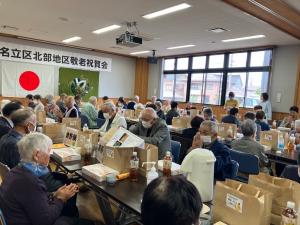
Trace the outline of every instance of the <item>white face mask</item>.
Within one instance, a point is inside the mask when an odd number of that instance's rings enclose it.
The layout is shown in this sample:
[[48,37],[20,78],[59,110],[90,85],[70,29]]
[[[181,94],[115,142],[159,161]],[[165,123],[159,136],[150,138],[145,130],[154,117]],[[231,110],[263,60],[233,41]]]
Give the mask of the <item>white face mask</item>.
[[211,136],[207,136],[201,135],[201,138],[204,144],[210,144],[211,142]]
[[142,121],[142,123],[143,127],[147,129],[152,127],[152,126],[151,122]]
[[110,117],[109,113],[103,113],[103,117],[106,119],[110,119]]

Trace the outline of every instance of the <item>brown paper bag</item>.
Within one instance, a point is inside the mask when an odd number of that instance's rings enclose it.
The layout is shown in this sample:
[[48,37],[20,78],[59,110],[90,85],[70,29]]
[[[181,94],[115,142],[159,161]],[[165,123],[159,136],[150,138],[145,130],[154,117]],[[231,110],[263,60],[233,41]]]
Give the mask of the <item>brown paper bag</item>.
[[257,175],[250,175],[249,178],[249,184],[252,184],[260,188],[270,191],[273,195],[272,214],[274,214],[278,216],[280,216],[282,212],[286,207],[288,201],[291,201],[296,203],[296,207],[298,207],[300,203],[300,185],[296,182],[283,178],[273,177],[268,175],[264,173],[261,173]]
[[251,224],[252,225],[270,225],[271,217],[272,198],[272,194],[269,192],[251,185],[246,184],[231,180],[227,180],[224,182],[217,182],[215,190],[215,203],[213,209],[213,222],[222,221],[231,225]]
[[199,110],[195,109],[190,109],[189,112],[190,110],[190,115],[191,119],[197,116],[198,114],[199,116]]
[[65,137],[66,131],[66,125],[64,124],[58,123],[55,123],[51,124],[43,124],[43,133],[48,136],[52,139],[53,143],[63,143]]
[[190,127],[190,123],[191,119],[190,117],[185,116],[183,117],[173,117],[172,122],[172,126],[176,128],[186,128]]
[[237,125],[235,124],[224,123],[220,123],[219,125],[218,123],[218,136],[220,136],[222,138],[227,138],[228,136],[228,131],[230,128],[230,126],[232,130],[232,134],[235,139],[237,135]]
[[270,130],[272,131],[261,131],[260,134],[260,144],[264,145],[269,146],[273,149],[277,149],[278,141],[278,131],[274,130]]
[[134,118],[138,118],[137,119],[139,118],[141,113],[143,110],[144,109],[136,109],[134,112]]
[[70,127],[78,130],[81,130],[81,119],[79,118],[63,118],[62,121],[63,124],[66,124],[66,127]]
[[151,164],[147,164],[143,166],[142,166],[144,162],[156,162],[157,164],[158,158],[158,147],[154,145],[149,144],[145,144],[145,148],[144,149],[140,148],[136,148],[139,160],[139,172],[142,176],[146,176],[147,171],[149,171],[150,170],[152,166]]
[[42,124],[46,123],[46,112],[44,111],[38,111],[37,113],[36,111],[37,122],[38,124]]
[[127,118],[134,118],[135,112],[134,110],[126,109],[124,111],[124,117]]

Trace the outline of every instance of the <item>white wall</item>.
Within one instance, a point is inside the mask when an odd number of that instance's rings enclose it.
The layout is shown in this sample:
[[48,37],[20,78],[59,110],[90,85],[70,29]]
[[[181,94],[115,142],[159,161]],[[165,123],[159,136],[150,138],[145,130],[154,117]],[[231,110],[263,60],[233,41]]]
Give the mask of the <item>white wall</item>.
[[[75,49],[64,47],[60,47],[52,45],[39,43],[17,39],[2,37],[0,37],[0,41],[27,45],[65,51],[97,56],[108,57],[112,59],[112,72],[104,72],[100,71],[99,84],[99,90],[98,97],[106,95],[110,97],[118,97],[122,96],[127,97],[132,97],[134,93],[135,71],[135,65],[136,61],[135,58],[126,57],[114,55],[97,53],[89,51]],[[55,93],[57,96],[58,92],[59,68],[55,66]],[[0,81],[2,82],[2,75],[0,72]],[[0,94],[2,94],[1,86],[0,84]],[[1,72],[1,59],[0,61],[0,70]]]
[[[274,112],[288,112],[290,107],[294,104],[294,100],[296,84],[297,74],[298,61],[300,54],[300,45],[290,45],[286,46],[280,46],[274,50],[273,58],[272,71],[272,76],[270,86],[270,92],[271,98],[272,108]],[[281,93],[281,101],[277,103],[276,98],[278,93]]]
[[[274,112],[288,112],[290,106],[292,106],[294,102],[295,89],[296,83],[297,74],[298,60],[300,56],[300,45],[289,45],[285,46],[281,46],[277,47],[274,51],[272,63],[272,76],[270,82],[270,92],[272,107]],[[161,70],[162,64],[160,59],[160,63],[156,65],[150,65],[149,71],[148,98],[149,98],[154,94],[154,90],[157,89],[157,96],[160,96],[161,80]],[[276,97],[277,93],[281,93],[281,102],[279,103],[276,102]]]

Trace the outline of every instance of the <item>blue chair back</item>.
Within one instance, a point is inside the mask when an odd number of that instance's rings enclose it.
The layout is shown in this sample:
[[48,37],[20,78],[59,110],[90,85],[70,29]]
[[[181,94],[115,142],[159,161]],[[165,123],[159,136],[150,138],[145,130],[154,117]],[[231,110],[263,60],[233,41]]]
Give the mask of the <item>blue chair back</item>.
[[106,120],[105,119],[97,118],[97,127],[100,128],[102,127]]
[[234,160],[231,160],[232,164],[232,168],[231,172],[230,179],[236,179],[238,175],[239,165],[239,163]]
[[[260,170],[259,165],[259,159],[257,156],[250,154],[234,150],[232,150],[230,151],[231,155],[231,159],[235,161],[239,164],[238,172],[246,175],[247,176],[251,174],[255,174],[253,175],[259,174]],[[242,181],[247,182],[248,179],[242,176],[238,176],[237,178]]]
[[90,126],[89,121],[87,116],[83,114],[80,115],[81,121],[81,127],[82,127],[85,125],[83,124],[87,124],[89,128]]
[[1,209],[0,210],[0,225],[6,225],[5,219]]
[[177,141],[171,140],[171,151],[173,158],[173,162],[178,163],[179,163],[179,159],[180,153],[181,143]]

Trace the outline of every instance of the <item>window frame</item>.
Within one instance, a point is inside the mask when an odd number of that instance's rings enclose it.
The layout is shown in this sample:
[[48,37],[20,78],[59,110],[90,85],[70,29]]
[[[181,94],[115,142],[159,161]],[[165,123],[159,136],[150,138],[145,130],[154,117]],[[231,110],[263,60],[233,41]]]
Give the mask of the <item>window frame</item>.
[[[204,73],[204,81],[201,96],[201,102],[196,103],[204,104],[204,96],[206,87],[206,80],[207,74],[212,73],[222,73],[223,75],[222,79],[221,96],[220,106],[225,105],[228,73],[246,73],[246,80],[244,98],[244,105],[239,107],[245,107],[246,100],[246,94],[248,89],[248,85],[247,87],[249,76],[247,75],[251,72],[268,72],[269,74],[268,78],[267,91],[271,90],[270,89],[270,82],[272,75],[272,62],[274,51],[274,47],[270,47],[266,48],[260,48],[242,49],[234,51],[215,52],[203,53],[187,55],[183,55],[164,57],[163,60],[170,59],[174,59],[174,70],[164,70],[164,64],[162,67],[162,75],[167,74],[174,74],[174,80],[176,80],[176,74],[188,74],[186,98],[186,102],[190,101],[191,84],[192,74],[199,73]],[[263,51],[267,51],[271,51],[270,60],[270,65],[268,66],[250,67],[251,57],[251,52]],[[229,67],[229,55],[233,53],[243,53],[243,51],[247,53],[246,67]],[[214,55],[219,55],[224,54],[223,68],[209,68],[209,56]],[[206,56],[205,69],[193,69],[193,58],[198,56]],[[184,70],[177,70],[177,58],[189,58],[188,69]],[[173,99],[175,98],[175,94],[176,90],[173,87]],[[214,105],[212,104],[205,104],[206,105]]]

